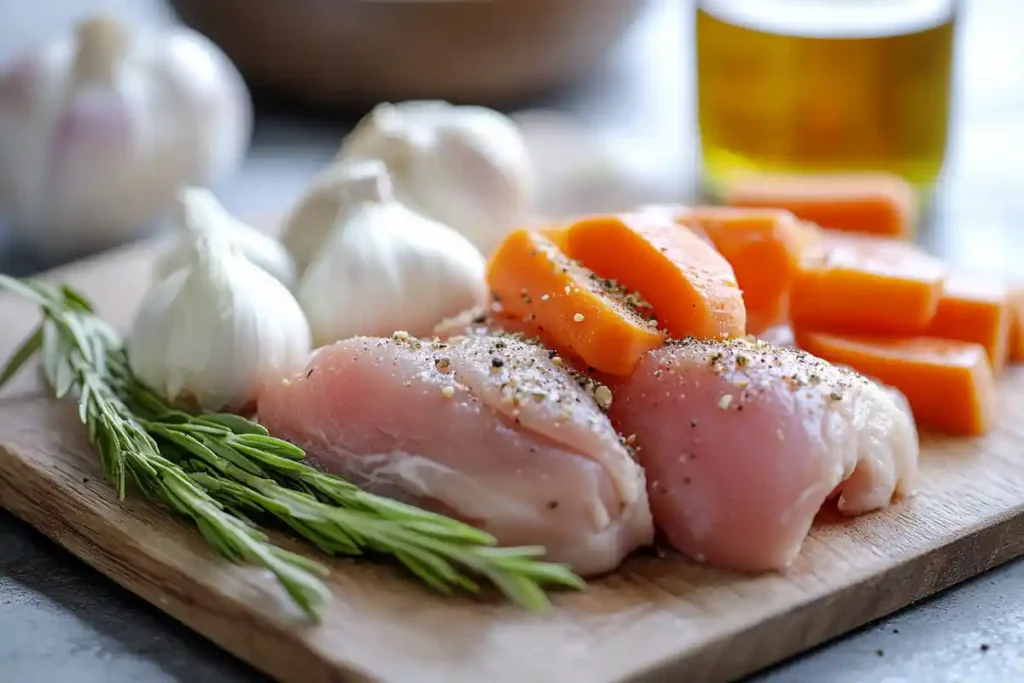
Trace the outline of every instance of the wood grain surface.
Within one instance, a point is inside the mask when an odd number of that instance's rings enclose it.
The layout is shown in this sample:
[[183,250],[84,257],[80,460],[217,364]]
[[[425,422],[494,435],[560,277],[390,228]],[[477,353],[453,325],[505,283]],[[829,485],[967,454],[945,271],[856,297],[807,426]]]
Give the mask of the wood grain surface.
[[[72,406],[46,399],[37,378],[29,372],[0,396],[0,504],[114,580],[257,667],[288,683],[352,680],[413,681],[428,683],[621,680],[728,681],[783,659],[1024,553],[1024,379],[1016,370],[1005,378],[1000,426],[983,440],[924,438],[921,489],[916,497],[887,511],[852,520],[838,520],[823,513],[794,568],[785,575],[746,576],[699,567],[683,559],[640,554],[580,594],[557,594],[553,612],[531,615],[494,599],[441,598],[388,565],[333,561],[332,607],[319,627],[304,623],[264,571],[227,564],[211,553],[191,528],[133,493],[122,503],[102,479],[96,456],[87,443]],[[104,316],[124,329],[148,284],[153,249],[142,244],[57,271],[49,276],[71,282],[93,298]],[[35,322],[32,308],[3,295],[0,299],[0,351],[5,357]]]

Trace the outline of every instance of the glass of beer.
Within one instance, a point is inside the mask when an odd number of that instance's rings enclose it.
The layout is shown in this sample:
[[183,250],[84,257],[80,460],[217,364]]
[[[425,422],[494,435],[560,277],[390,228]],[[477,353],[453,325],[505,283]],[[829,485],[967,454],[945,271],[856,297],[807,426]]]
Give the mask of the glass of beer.
[[698,0],[696,23],[698,114],[705,190],[715,197],[737,176],[752,174],[784,174],[880,172],[898,175],[927,195],[941,173],[946,150],[950,106],[952,59],[958,0]]

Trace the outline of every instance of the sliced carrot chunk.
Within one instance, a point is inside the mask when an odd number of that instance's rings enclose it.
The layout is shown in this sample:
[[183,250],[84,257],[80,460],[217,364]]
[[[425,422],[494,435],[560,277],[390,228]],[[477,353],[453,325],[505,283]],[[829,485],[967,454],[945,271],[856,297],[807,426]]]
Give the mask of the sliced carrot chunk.
[[506,313],[536,324],[557,351],[580,357],[589,366],[609,374],[628,375],[646,352],[661,345],[666,338],[663,333],[606,292],[599,278],[567,257],[549,240],[536,231],[521,229],[510,233],[490,259],[487,276],[490,289]]
[[726,188],[724,200],[727,205],[741,207],[771,207],[789,210],[800,218],[830,229],[873,234],[908,239],[914,231],[918,211],[916,194],[912,185],[900,177],[888,174],[870,173],[814,176],[754,175],[736,180]]
[[745,335],[745,308],[733,269],[711,244],[688,230],[682,230],[671,218],[651,212],[589,217],[578,220],[569,228],[566,238],[567,255],[581,262],[601,277],[615,280],[623,286],[640,294],[652,307],[660,327],[676,337],[724,338]]
[[916,420],[922,425],[953,434],[976,435],[984,433],[993,422],[997,397],[994,378],[984,347],[979,344],[923,337],[889,338],[858,336],[842,336],[796,329],[795,336],[797,346],[828,361],[849,366],[861,373],[898,389],[906,396]]
[[1008,357],[1011,318],[1008,287],[962,276],[951,276],[945,282],[935,316],[925,332],[926,336],[977,343],[985,348],[994,372],[997,376],[1002,372]]
[[1009,295],[1011,314],[1009,350],[1009,361],[1014,362],[1024,360],[1024,287],[1012,289]]
[[799,265],[801,254],[812,233],[790,212],[778,209],[743,209],[719,207],[698,207],[676,217],[678,222],[701,230],[733,268],[745,304],[748,332],[756,335],[785,320],[789,293]]
[[815,247],[806,250],[793,283],[790,299],[790,317],[794,324],[809,329],[871,334],[914,335],[921,333],[928,327],[937,310],[947,272],[943,263],[910,244],[886,238],[848,235],[831,235]]

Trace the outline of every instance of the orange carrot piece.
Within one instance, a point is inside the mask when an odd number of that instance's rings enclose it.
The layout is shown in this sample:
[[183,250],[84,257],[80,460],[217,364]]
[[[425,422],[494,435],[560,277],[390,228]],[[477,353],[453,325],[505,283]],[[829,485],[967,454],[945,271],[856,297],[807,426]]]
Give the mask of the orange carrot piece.
[[1016,287],[1010,291],[1010,362],[1018,362],[1024,359],[1024,287]]
[[630,290],[638,292],[652,307],[660,327],[676,337],[723,338],[745,335],[745,308],[732,266],[708,242],[688,230],[682,230],[671,218],[650,212],[587,217],[577,221],[569,228],[566,239],[567,253],[603,278],[613,279]]
[[831,235],[816,246],[805,251],[790,294],[789,313],[794,324],[809,329],[868,334],[913,335],[922,333],[929,325],[937,310],[947,272],[943,263],[910,244],[886,238],[849,235]]
[[945,281],[936,314],[924,334],[930,337],[978,343],[984,347],[996,376],[1001,373],[1008,359],[1011,315],[1008,289],[1004,286],[961,276],[951,276]]
[[1024,361],[1024,287],[1011,289],[1009,296],[1011,315],[1009,351],[1009,361],[1014,362]]
[[993,422],[997,397],[994,377],[984,349],[980,344],[924,337],[890,338],[855,336],[842,336],[796,329],[795,336],[798,347],[833,363],[847,365],[861,373],[900,390],[906,397],[918,424],[961,436],[983,434]]
[[731,182],[725,191],[724,204],[739,207],[769,207],[789,210],[800,218],[830,229],[873,234],[906,239],[913,235],[918,212],[917,199],[913,186],[902,178],[889,174],[868,173],[818,176],[754,175]]
[[665,335],[604,291],[599,280],[591,272],[569,259],[549,240],[536,231],[521,229],[508,235],[490,259],[487,276],[490,288],[506,313],[536,324],[539,331],[545,334],[557,351],[577,356],[594,369],[617,375],[628,375],[644,354],[664,343]]
[[745,303],[748,332],[756,335],[785,320],[789,293],[799,265],[801,255],[810,233],[791,212],[777,209],[743,209],[719,207],[696,207],[688,213],[679,215],[676,222],[700,229],[732,266]]

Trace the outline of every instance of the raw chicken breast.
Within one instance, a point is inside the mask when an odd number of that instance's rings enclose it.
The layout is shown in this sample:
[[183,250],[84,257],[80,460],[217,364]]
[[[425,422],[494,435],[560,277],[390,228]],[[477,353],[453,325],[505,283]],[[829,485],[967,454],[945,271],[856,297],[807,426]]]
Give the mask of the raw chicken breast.
[[443,342],[424,342],[398,334],[393,339],[359,338],[345,340],[317,351],[303,374],[267,388],[259,401],[259,419],[273,434],[303,447],[315,465],[343,476],[375,492],[460,518],[495,535],[503,545],[544,545],[549,560],[569,563],[577,573],[591,574],[613,569],[630,551],[653,541],[653,527],[643,472],[596,403],[568,372],[556,366],[543,348],[509,338],[475,337]]
[[622,434],[635,435],[638,458],[646,470],[651,504],[657,525],[675,548],[699,561],[745,571],[786,568],[796,557],[817,513],[829,495],[838,492],[837,508],[848,516],[868,512],[909,494],[916,474],[918,450],[917,430],[901,394],[798,350],[755,341],[703,342],[685,339],[649,353],[633,374],[616,385],[609,417]]

